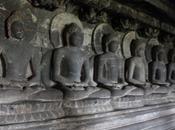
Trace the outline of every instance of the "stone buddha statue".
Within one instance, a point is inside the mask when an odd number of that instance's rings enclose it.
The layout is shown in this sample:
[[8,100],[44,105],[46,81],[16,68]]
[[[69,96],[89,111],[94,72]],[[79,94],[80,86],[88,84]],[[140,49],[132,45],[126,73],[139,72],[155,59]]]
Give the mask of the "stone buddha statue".
[[166,55],[165,51],[162,46],[159,45],[155,46],[154,46],[151,51],[152,53],[152,57],[153,61],[149,63],[149,80],[151,84],[149,89],[148,87],[149,92],[145,97],[145,104],[147,105],[151,105],[163,103],[167,103],[168,102],[167,97],[170,94],[171,90],[169,87],[169,83],[167,81],[167,67],[165,61]]
[[152,56],[153,60],[149,65],[149,79],[152,84],[152,88],[154,88],[153,94],[154,93],[166,93],[170,92],[168,90],[169,83],[167,81],[167,68],[165,63],[165,59],[166,55],[165,50],[160,46],[156,46],[152,48]]
[[63,32],[63,39],[65,46],[61,48],[55,50],[54,55],[53,62],[54,66],[53,77],[54,81],[61,84],[60,86],[62,86],[64,93],[64,98],[68,100],[80,100],[90,98],[109,98],[110,96],[110,92],[106,90],[91,86],[88,85],[90,80],[89,72],[90,72],[89,58],[86,53],[86,52],[81,49],[82,44],[84,39],[84,34],[78,25],[74,23],[73,23],[66,26]]
[[153,84],[162,85],[167,85],[168,83],[166,82],[167,74],[166,65],[164,61],[165,59],[165,52],[161,46],[156,46],[152,48],[152,50],[153,62],[151,62],[149,68],[150,66],[150,80]]
[[[36,49],[38,49],[31,46],[32,45],[27,44],[28,39],[25,36],[24,28],[23,26],[23,22],[19,21],[16,21],[11,24],[11,34],[9,39],[3,43],[0,44],[1,49],[1,53],[5,61],[5,63],[6,69],[4,73],[6,79],[10,81],[16,81],[18,82],[23,81],[27,81],[26,75],[28,64],[29,66],[30,60],[31,62],[34,60],[31,60],[34,56],[36,53]],[[37,66],[33,66],[34,72]],[[22,85],[21,87],[23,87]]]
[[126,81],[130,84],[129,86],[131,87],[135,86],[136,88],[134,89],[139,90],[139,91],[135,93],[136,95],[139,94],[143,95],[142,89],[145,89],[149,84],[148,82],[147,84],[146,77],[146,68],[147,64],[145,62],[145,45],[144,41],[140,40],[133,40],[131,44],[131,49],[132,57],[128,59],[127,58],[126,65]]
[[102,85],[104,87],[110,90],[111,90],[112,96],[112,97],[119,96],[119,97],[125,95],[123,94],[127,92],[127,90],[122,90],[123,86],[124,86],[128,83],[125,82],[124,75],[124,60],[116,54],[116,51],[120,51],[119,48],[120,45],[117,40],[115,35],[110,34],[108,35],[103,37],[103,45],[105,46],[104,49],[104,53],[100,55],[97,56],[97,70],[96,81]]
[[168,58],[169,62],[167,66],[167,68],[168,74],[167,79],[170,84],[170,87],[171,93],[174,97],[175,91],[175,49],[171,49],[168,54]]
[[168,70],[168,82],[172,85],[174,85],[175,83],[175,49],[173,49],[169,51],[169,57]]
[[[9,24],[8,29],[9,39],[5,40],[1,43],[0,44],[0,51],[2,58],[0,58],[4,61],[3,68],[3,75],[1,79],[0,78],[0,83],[2,87],[0,91],[1,94],[0,99],[0,103],[10,103],[22,101],[58,101],[62,100],[62,92],[58,90],[49,89],[46,91],[44,87],[40,85],[40,75],[38,75],[39,65],[40,64],[36,62],[37,54],[39,48],[31,47],[33,46],[29,44],[28,45],[29,41],[28,37],[26,37],[26,33],[27,33],[24,27],[24,23],[20,20],[16,20]],[[32,73],[30,77],[27,77],[27,71],[29,64],[31,67],[31,73]]]

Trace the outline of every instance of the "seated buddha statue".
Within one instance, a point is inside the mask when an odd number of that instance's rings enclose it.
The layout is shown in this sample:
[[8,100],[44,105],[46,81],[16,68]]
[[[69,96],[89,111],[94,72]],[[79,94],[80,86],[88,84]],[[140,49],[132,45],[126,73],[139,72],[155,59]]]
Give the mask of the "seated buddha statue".
[[90,76],[89,71],[90,73],[89,57],[88,57],[86,52],[81,49],[84,39],[84,34],[78,25],[74,23],[67,25],[63,31],[63,39],[65,46],[57,49],[55,50],[53,60],[54,67],[53,76],[53,80],[59,84],[62,88],[64,92],[64,99],[66,100],[73,101],[86,99],[93,98],[110,98],[110,94],[111,95],[109,91],[104,89],[101,89],[97,87],[89,85],[90,80]]
[[169,57],[168,70],[168,80],[170,84],[175,84],[175,49],[173,49],[169,51]]
[[153,60],[149,65],[149,79],[152,84],[152,86],[154,89],[153,93],[167,93],[169,92],[168,85],[169,87],[169,83],[167,81],[167,68],[165,63],[165,59],[166,55],[165,50],[160,46],[156,46],[152,48],[152,56]]
[[[0,86],[1,84],[0,93],[0,103],[10,103],[22,101],[61,101],[62,99],[62,92],[58,90],[52,89],[51,88],[46,90],[46,88],[40,84],[40,75],[38,71],[40,71],[40,66],[36,59],[38,59],[38,53],[40,49],[41,48],[36,48],[29,44],[29,41],[27,36],[26,38],[26,33],[27,33],[24,28],[24,23],[20,20],[16,20],[9,24],[8,28],[9,38],[0,43],[0,50],[1,58],[4,62],[3,67],[3,75],[0,80]],[[27,70],[29,65],[31,66],[32,74],[30,77],[27,77]]]
[[[127,60],[125,65],[126,67],[126,74],[125,72],[126,81],[127,81],[129,85],[126,87],[131,87],[136,89],[133,91],[133,95],[144,95],[144,91],[149,85],[149,84],[146,80],[146,69],[147,65],[145,61],[145,44],[143,40],[133,40],[131,44],[131,49],[132,57],[128,59]],[[130,94],[132,94],[131,92]]]
[[170,54],[168,56],[169,62],[167,66],[168,76],[167,75],[168,79],[167,79],[170,84],[171,93],[175,93],[175,49],[171,49],[168,54]]
[[123,86],[124,86],[128,83],[125,82],[124,75],[124,60],[116,54],[116,51],[120,51],[119,48],[120,45],[117,40],[115,35],[110,34],[103,37],[103,45],[105,46],[104,49],[104,53],[97,56],[96,58],[97,64],[96,62],[97,70],[95,78],[97,83],[98,82],[101,86],[106,88],[110,90],[113,98],[117,97],[121,97],[125,95],[130,89],[128,90],[122,90]]

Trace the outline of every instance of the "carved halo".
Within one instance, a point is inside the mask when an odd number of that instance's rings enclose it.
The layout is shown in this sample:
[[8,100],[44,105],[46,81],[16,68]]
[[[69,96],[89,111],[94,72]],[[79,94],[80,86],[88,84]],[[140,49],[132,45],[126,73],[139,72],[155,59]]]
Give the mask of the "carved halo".
[[67,13],[63,13],[56,15],[53,19],[51,25],[50,35],[51,41],[54,47],[57,48],[64,46],[63,45],[62,40],[62,36],[63,30],[65,27],[65,26],[70,24],[73,23],[77,24],[81,29],[83,32],[83,26],[81,22],[78,17],[75,16],[71,14]]
[[7,23],[7,33],[8,37],[11,37],[11,26],[13,22],[18,21],[22,21],[22,17],[19,16],[21,16],[21,12],[20,11],[16,11],[12,13],[12,15],[8,18]]
[[154,46],[159,45],[160,45],[159,41],[155,38],[152,38],[148,40],[146,46],[145,52],[146,56],[146,59],[148,63],[152,61],[152,57],[151,50]]
[[128,58],[131,57],[131,52],[130,48],[132,40],[136,39],[136,32],[135,31],[131,31],[127,33],[126,33],[123,38],[122,43],[122,51],[124,58]]
[[102,54],[103,52],[102,46],[102,42],[103,36],[115,33],[111,26],[105,23],[102,24],[98,25],[97,25],[94,30],[93,32],[92,45],[93,48],[96,54]]
[[36,31],[37,23],[37,19],[33,14],[29,8],[23,10],[21,9],[22,10],[17,10],[12,13],[11,15],[7,20],[7,34],[10,39],[11,35],[11,27],[12,23],[16,21],[20,21],[24,23],[25,31],[27,31],[26,36],[27,38],[31,40],[33,38]]

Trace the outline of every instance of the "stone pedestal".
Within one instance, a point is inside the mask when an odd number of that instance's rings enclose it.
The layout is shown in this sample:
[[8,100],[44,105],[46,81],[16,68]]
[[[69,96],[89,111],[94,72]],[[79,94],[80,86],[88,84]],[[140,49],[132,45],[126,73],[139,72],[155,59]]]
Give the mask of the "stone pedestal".
[[72,117],[63,118],[55,120],[49,120],[49,119],[44,122],[42,121],[36,121],[25,123],[14,124],[2,126],[0,126],[0,130],[53,130],[69,130],[67,129],[74,130],[170,130],[175,127],[175,103],[170,103],[172,104],[166,104],[151,106],[139,108],[124,110],[98,114],[84,116]]
[[83,99],[85,100],[73,101],[65,101],[63,104],[63,108],[66,116],[74,116],[87,115],[91,114],[102,113],[106,112],[113,111],[113,108],[111,104],[111,100],[109,99]]
[[61,106],[62,106],[62,101],[58,102],[32,102],[26,101],[28,102],[24,102],[9,104],[4,104],[0,105],[0,125],[16,124],[33,122],[51,120],[59,118],[64,116],[64,112]]

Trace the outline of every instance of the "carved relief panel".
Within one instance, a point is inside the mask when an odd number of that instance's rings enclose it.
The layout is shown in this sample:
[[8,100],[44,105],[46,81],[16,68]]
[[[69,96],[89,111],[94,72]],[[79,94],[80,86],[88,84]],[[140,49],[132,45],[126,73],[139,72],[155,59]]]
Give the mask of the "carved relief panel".
[[[170,51],[167,56],[167,50],[158,40],[160,29],[145,26],[137,21],[129,18],[123,19],[117,19],[117,23],[120,23],[120,26],[116,25],[114,19],[109,19],[110,15],[104,10],[99,10],[93,8],[84,16],[79,16],[81,11],[86,10],[81,7],[69,8],[71,3],[65,0],[59,2],[55,0],[48,1],[32,0],[23,2],[23,8],[17,7],[21,10],[13,11],[2,18],[6,19],[2,25],[6,25],[4,35],[1,39],[0,44],[1,63],[2,73],[0,83],[2,87],[1,90],[3,95],[8,95],[10,99],[6,98],[0,99],[1,103],[10,103],[27,101],[48,102],[60,102],[59,109],[65,111],[61,111],[61,115],[69,116],[74,115],[90,114],[111,111],[117,109],[123,109],[139,107],[160,103],[164,103],[164,99],[166,99],[173,95],[174,89],[174,51]],[[95,13],[96,10],[101,14]],[[96,18],[91,15],[95,14]]]

